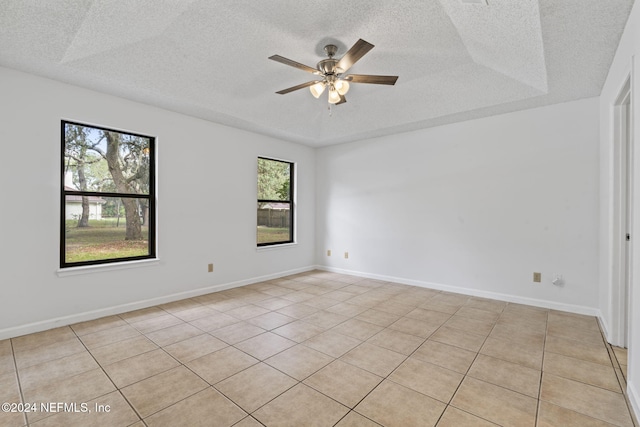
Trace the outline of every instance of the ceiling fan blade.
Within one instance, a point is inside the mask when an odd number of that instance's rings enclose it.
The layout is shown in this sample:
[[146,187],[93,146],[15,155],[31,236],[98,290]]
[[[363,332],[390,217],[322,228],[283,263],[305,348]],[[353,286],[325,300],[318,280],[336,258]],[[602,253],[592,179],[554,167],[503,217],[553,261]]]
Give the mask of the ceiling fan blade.
[[339,105],[347,102],[346,97],[344,95],[340,95],[340,101],[335,104],[335,105]]
[[294,67],[313,74],[319,75],[323,74],[319,70],[286,58],[279,55],[274,55],[268,58],[277,62]]
[[345,72],[349,69],[360,59],[375,46],[367,42],[360,38],[345,54],[339,61],[336,66],[341,69]]
[[275,92],[278,94],[286,94],[303,88],[311,86],[317,83],[320,83],[320,81],[311,81],[304,83],[288,88]]
[[357,83],[380,84],[389,85],[393,85],[397,82],[398,76],[371,75],[351,74],[347,76],[342,77],[342,79],[350,82]]

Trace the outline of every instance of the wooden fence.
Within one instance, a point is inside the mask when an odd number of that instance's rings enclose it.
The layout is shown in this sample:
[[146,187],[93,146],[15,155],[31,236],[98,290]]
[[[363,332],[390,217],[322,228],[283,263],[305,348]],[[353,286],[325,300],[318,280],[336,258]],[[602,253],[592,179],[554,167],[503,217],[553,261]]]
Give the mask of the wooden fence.
[[260,226],[274,227],[281,228],[290,227],[290,211],[288,210],[262,209],[258,209],[258,220],[257,225]]

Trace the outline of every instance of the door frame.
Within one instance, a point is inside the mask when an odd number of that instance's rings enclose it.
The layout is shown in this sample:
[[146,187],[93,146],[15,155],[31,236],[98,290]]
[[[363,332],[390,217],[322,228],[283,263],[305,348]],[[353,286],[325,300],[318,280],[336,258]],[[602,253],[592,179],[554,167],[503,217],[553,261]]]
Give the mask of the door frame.
[[[627,347],[629,338],[630,312],[630,291],[632,280],[632,257],[634,236],[633,232],[633,211],[634,207],[633,192],[634,152],[632,119],[633,115],[632,90],[632,71],[625,78],[612,107],[613,139],[613,176],[614,180],[613,233],[613,251],[612,312],[612,344],[622,347]],[[627,241],[627,233],[631,235],[631,240]]]

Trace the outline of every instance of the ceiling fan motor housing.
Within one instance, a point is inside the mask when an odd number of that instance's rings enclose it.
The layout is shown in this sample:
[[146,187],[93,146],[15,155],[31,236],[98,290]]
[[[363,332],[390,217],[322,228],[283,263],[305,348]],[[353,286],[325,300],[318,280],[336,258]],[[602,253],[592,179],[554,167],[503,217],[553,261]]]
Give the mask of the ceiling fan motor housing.
[[332,75],[339,74],[345,71],[335,67],[339,61],[333,58],[337,52],[337,45],[329,44],[323,47],[329,58],[322,60],[317,63],[317,69],[325,75]]
[[330,58],[331,59],[325,59],[318,62],[317,67],[319,71],[326,75],[333,75],[338,73],[343,70],[341,70],[336,67],[338,60]]

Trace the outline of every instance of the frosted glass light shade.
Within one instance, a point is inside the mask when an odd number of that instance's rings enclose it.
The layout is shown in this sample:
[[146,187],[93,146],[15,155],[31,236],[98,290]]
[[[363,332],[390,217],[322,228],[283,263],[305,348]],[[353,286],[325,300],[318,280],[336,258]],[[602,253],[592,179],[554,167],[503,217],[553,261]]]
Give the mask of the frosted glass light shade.
[[329,91],[328,100],[329,103],[334,104],[338,103],[340,100],[340,95],[336,89],[332,87]]
[[325,84],[322,82],[310,86],[310,91],[312,95],[316,98],[319,98],[325,89]]
[[340,95],[344,95],[348,92],[349,88],[349,83],[343,80],[339,80],[335,82],[335,87],[337,91]]

